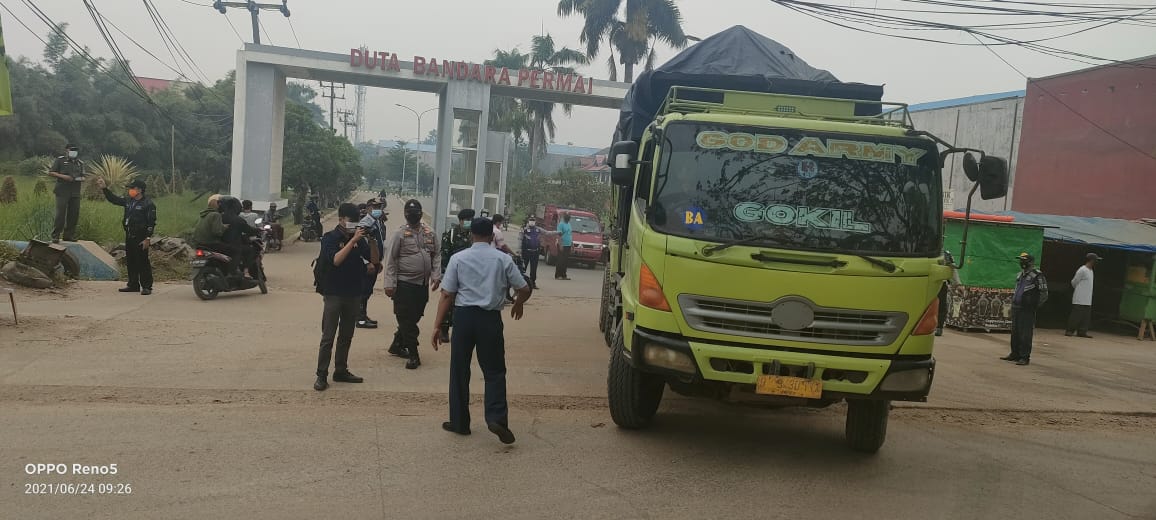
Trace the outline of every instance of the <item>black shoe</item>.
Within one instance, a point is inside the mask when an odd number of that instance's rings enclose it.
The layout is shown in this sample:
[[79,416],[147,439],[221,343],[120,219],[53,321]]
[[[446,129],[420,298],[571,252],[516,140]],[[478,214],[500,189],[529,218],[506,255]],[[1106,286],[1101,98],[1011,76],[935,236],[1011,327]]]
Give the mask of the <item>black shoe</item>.
[[368,323],[369,324],[376,326],[378,325],[378,321],[370,318],[366,316],[362,317],[362,321],[364,321]]
[[139,292],[141,291],[140,287],[136,288],[130,286],[126,286],[119,289],[118,288],[118,292],[125,293],[135,292]]
[[372,329],[376,329],[378,327],[376,323],[372,323],[368,321],[364,320],[359,320],[356,324],[356,328]]
[[462,435],[466,436],[472,433],[468,427],[463,429],[455,427],[452,423],[447,421],[442,423],[442,427],[445,431]]
[[936,328],[934,334],[935,336],[939,337],[943,336],[943,328]]
[[317,376],[315,383],[313,387],[316,391],[322,391],[326,390],[329,386],[326,376]]
[[1008,356],[1003,357],[999,358],[999,359],[1007,361],[1012,361],[1012,362],[1020,360],[1019,359],[1019,358],[1013,354],[1009,354]]
[[1071,337],[1075,335],[1073,332],[1067,331],[1066,331],[1064,335],[1067,337]]
[[1078,334],[1077,337],[1089,339],[1093,339],[1091,338],[1093,337],[1087,334]]
[[1024,358],[1016,361],[1015,364],[1018,366],[1026,366],[1030,364],[1030,359],[1028,358]]
[[388,351],[389,354],[396,357],[404,358],[408,358],[410,357],[408,349],[404,348],[399,348],[391,347]]
[[440,339],[441,343],[445,343],[446,344],[450,343],[449,328],[443,326],[440,330]]
[[140,294],[143,295],[147,296],[152,294],[152,289],[148,288],[143,288],[140,290]]
[[333,379],[335,382],[354,383],[361,383],[365,380],[361,377],[355,375],[347,370],[345,371],[341,371],[333,373]]
[[515,435],[505,426],[494,423],[489,423],[488,428],[491,432],[498,436],[499,440],[504,444],[513,444],[515,441]]
[[419,357],[415,356],[410,357],[405,366],[405,368],[411,370],[416,369],[421,366],[421,362]]

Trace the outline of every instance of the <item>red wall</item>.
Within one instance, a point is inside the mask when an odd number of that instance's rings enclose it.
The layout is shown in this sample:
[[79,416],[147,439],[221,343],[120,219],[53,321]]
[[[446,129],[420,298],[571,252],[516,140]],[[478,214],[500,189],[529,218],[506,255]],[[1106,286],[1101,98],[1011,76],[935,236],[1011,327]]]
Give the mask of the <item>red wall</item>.
[[[1012,209],[1020,212],[1133,219],[1156,216],[1156,68],[1110,66],[1046,79],[1030,81],[1027,86],[1021,139],[1012,197]],[[1141,154],[1102,131],[1074,113],[1072,109],[1145,152]],[[1139,62],[1147,67],[1156,67],[1156,57]]]

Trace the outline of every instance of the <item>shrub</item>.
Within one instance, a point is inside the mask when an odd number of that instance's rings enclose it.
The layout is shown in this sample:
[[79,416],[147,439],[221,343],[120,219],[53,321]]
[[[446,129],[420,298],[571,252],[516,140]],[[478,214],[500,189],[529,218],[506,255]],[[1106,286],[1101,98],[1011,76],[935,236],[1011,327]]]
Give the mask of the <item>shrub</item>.
[[96,176],[103,179],[108,187],[114,190],[127,184],[136,178],[140,172],[132,162],[124,158],[110,155],[102,155],[100,158],[91,168],[92,173]]
[[5,177],[2,185],[0,185],[0,204],[13,204],[17,202],[17,188],[15,183],[15,179],[11,176]]
[[53,158],[46,156],[33,156],[20,161],[17,166],[19,174],[25,176],[33,176],[46,174],[54,161]]
[[33,192],[36,197],[40,197],[44,196],[48,193],[47,182],[43,179],[38,179],[34,187]]

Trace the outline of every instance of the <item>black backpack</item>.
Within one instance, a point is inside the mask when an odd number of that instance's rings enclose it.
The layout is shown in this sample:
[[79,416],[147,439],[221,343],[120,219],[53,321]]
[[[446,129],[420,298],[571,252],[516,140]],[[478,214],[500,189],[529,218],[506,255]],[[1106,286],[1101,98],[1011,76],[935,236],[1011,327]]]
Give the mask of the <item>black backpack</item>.
[[325,288],[325,281],[327,280],[328,274],[332,266],[331,262],[322,258],[320,250],[318,255],[311,264],[313,272],[315,291],[320,294],[324,294]]

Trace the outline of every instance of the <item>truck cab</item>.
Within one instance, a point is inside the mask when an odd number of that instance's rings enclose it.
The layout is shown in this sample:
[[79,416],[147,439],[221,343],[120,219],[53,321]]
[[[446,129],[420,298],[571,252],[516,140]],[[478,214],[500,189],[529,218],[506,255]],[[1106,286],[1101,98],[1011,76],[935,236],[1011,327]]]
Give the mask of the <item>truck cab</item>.
[[[611,228],[600,325],[611,348],[608,387],[611,416],[621,428],[642,428],[649,424],[667,387],[680,394],[749,404],[824,406],[847,400],[846,437],[852,449],[874,453],[884,442],[891,400],[925,401],[936,371],[933,347],[940,287],[953,273],[942,257],[942,142],[912,128],[905,105],[887,104],[877,117],[856,114],[860,101],[763,93],[674,87],[640,140],[614,143],[610,156],[616,202]],[[984,198],[1000,197],[1000,160],[987,156],[968,170],[985,179]],[[1006,169],[1003,165],[1002,188],[1006,193]]]

